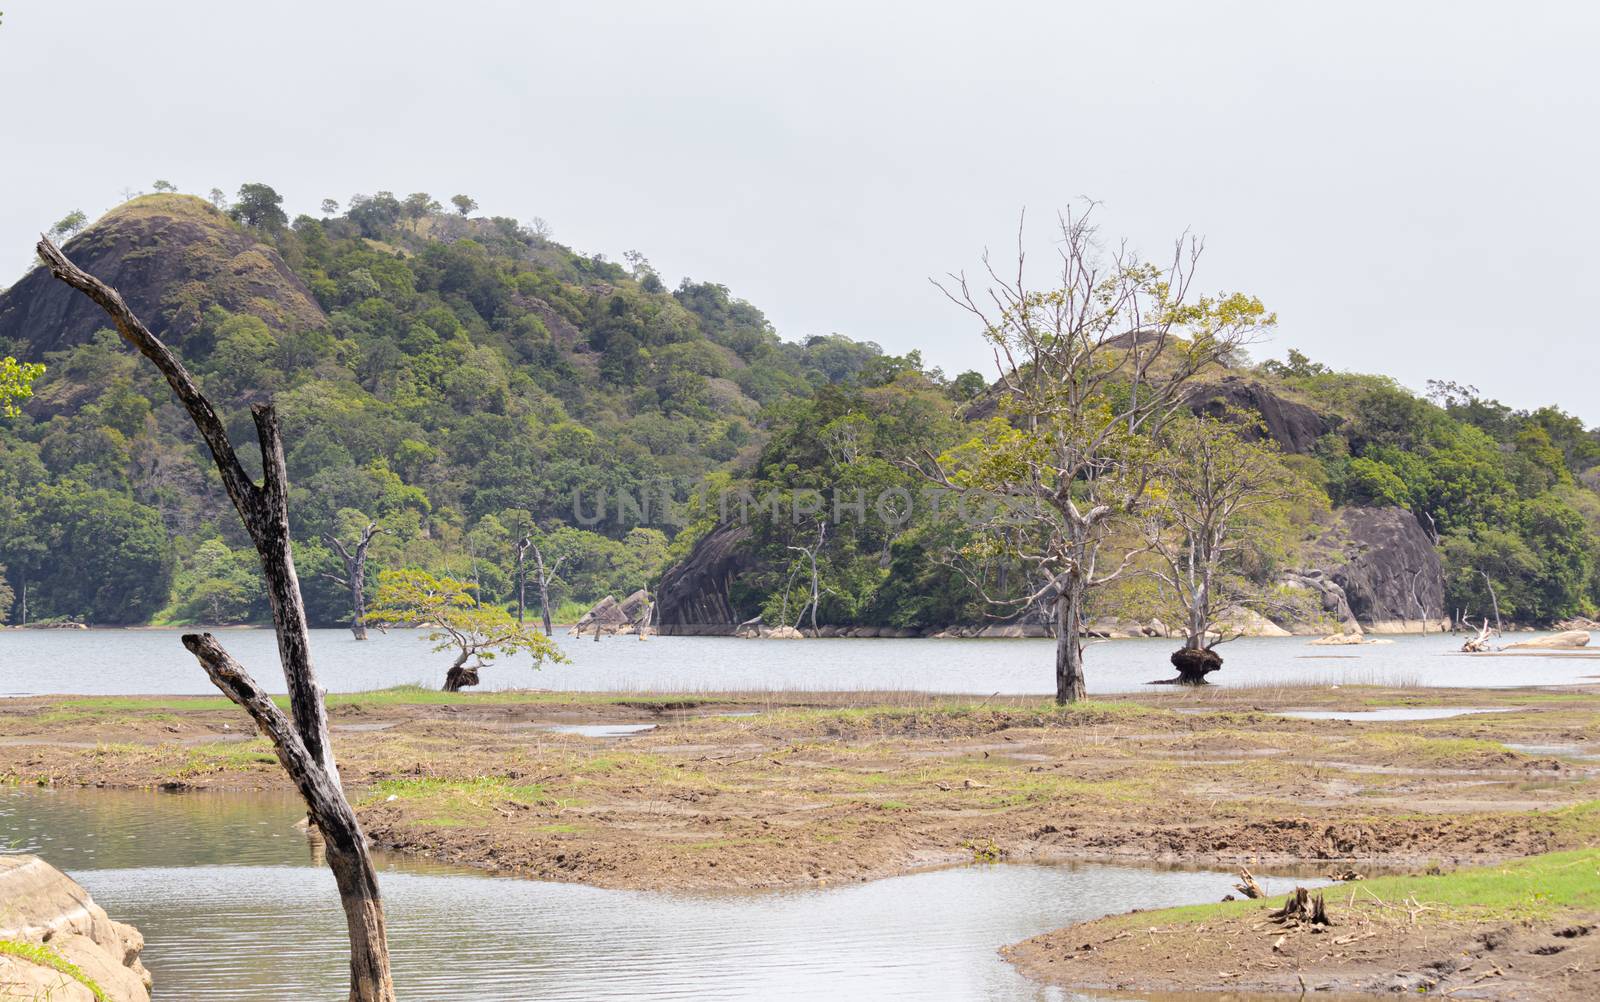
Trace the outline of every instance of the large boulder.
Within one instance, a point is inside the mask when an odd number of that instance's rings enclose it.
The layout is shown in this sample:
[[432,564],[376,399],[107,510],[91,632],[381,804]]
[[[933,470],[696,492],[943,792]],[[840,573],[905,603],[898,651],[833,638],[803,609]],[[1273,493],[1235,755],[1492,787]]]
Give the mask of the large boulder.
[[734,523],[718,527],[699,540],[683,560],[666,571],[657,589],[656,629],[663,635],[731,635],[743,620],[733,607],[731,589],[736,578],[754,563],[744,544],[751,534],[748,526]]
[[[1339,510],[1337,521],[1313,544],[1314,569],[1298,572],[1295,579],[1304,586],[1318,588],[1330,617],[1340,621],[1345,610],[1364,632],[1397,633],[1448,629],[1449,621],[1444,608],[1444,578],[1442,564],[1432,540],[1412,513],[1401,507],[1353,507]],[[1342,594],[1343,609],[1336,599]]]
[[[138,930],[111,919],[78,883],[34,855],[0,855],[0,943],[16,944],[11,950],[0,950],[0,998],[50,999],[54,1002],[95,1002],[96,996],[84,978],[96,985],[111,1002],[149,1002],[150,976],[139,959],[144,943]],[[82,979],[65,972],[65,964],[78,969]]]
[[1217,382],[1198,384],[1187,392],[1186,400],[1192,412],[1219,418],[1231,418],[1240,412],[1259,414],[1260,425],[1251,425],[1244,432],[1245,437],[1255,440],[1266,438],[1276,443],[1285,453],[1309,454],[1318,438],[1335,430],[1338,421],[1306,404],[1291,400],[1274,392],[1261,383],[1243,376],[1229,375]]
[[1503,650],[1580,649],[1585,647],[1590,643],[1591,635],[1588,630],[1569,630],[1547,636],[1506,645]]
[[648,593],[642,589],[629,595],[620,602],[613,596],[607,595],[582,616],[570,629],[570,634],[576,636],[587,634],[629,634],[646,632],[649,628],[652,608]]
[[[205,200],[186,195],[158,194],[139,197],[114,209],[62,248],[80,267],[117,288],[140,319],[171,345],[180,347],[211,306],[256,316],[278,331],[325,328],[327,318],[304,284],[290,270],[274,248],[235,223]],[[26,345],[33,357],[86,342],[95,331],[108,327],[107,317],[93,302],[50,276],[41,265],[0,295],[0,341]]]

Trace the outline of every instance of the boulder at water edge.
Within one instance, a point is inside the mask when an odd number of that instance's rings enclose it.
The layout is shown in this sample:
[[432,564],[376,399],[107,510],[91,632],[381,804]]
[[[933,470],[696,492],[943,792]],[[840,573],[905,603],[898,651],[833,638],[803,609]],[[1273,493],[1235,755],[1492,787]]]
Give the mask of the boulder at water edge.
[[1544,637],[1507,645],[1503,650],[1536,649],[1577,649],[1586,647],[1590,643],[1591,636],[1589,632],[1584,630],[1571,630]]
[[52,1002],[96,1002],[95,986],[112,1002],[149,1002],[150,976],[138,959],[145,941],[134,927],[110,919],[79,884],[34,855],[0,855],[0,998],[48,999]]

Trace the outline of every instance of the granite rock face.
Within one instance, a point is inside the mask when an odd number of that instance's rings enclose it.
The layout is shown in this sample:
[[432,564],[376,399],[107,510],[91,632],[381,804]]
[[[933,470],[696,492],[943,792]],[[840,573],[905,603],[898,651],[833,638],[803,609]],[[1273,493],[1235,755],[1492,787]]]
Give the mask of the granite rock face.
[[1258,441],[1264,437],[1274,442],[1286,453],[1303,454],[1310,452],[1318,438],[1335,430],[1337,421],[1307,405],[1279,396],[1263,384],[1238,375],[1229,375],[1217,382],[1197,385],[1186,394],[1189,407],[1194,413],[1219,418],[1225,418],[1230,410],[1252,412],[1260,416],[1261,426],[1248,428],[1244,437]]
[[1447,628],[1448,617],[1444,607],[1444,578],[1441,560],[1433,542],[1411,511],[1398,507],[1341,508],[1336,525],[1316,544],[1322,576],[1341,590],[1352,617],[1368,632],[1416,632],[1425,629]]
[[35,949],[75,967],[96,984],[112,1002],[149,1002],[151,978],[139,959],[145,941],[134,927],[112,920],[80,885],[35,855],[0,855],[0,941],[20,946],[20,950],[0,951],[0,998],[49,999],[53,1002],[95,1002],[94,992],[79,979],[46,962],[18,954]]
[[736,578],[755,563],[744,544],[751,534],[748,525],[728,524],[715,529],[697,542],[686,558],[665,573],[657,589],[657,631],[664,635],[731,635],[743,619],[732,606],[731,589]]
[[[179,347],[211,306],[252,314],[277,330],[324,328],[328,320],[304,284],[289,269],[273,247],[256,239],[204,200],[188,195],[163,194],[142,196],[118,207],[64,245],[63,250],[81,267],[117,288],[140,319],[168,343]],[[95,331],[108,327],[106,316],[91,300],[52,278],[40,265],[0,296],[0,340],[28,345],[33,356],[87,342]]]

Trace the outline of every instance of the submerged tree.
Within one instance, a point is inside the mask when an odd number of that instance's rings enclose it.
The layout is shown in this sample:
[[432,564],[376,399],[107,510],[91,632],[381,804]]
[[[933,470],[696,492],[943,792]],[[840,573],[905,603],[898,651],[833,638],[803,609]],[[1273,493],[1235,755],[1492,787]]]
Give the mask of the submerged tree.
[[288,715],[211,634],[186,634],[181,640],[224,694],[245,710],[274,745],[278,759],[305,800],[311,820],[325,838],[328,865],[334,874],[346,917],[350,946],[350,1002],[394,1002],[384,911],[370,851],[355,814],[343,792],[330,741],[325,703],[313,669],[304,604],[293,556],[288,513],[289,487],[282,436],[274,407],[269,403],[252,407],[264,478],[258,485],[243,467],[221,419],[176,355],[137,318],[116,290],[76,267],[46,238],[36,248],[55,277],[86,295],[110,316],[119,334],[163,374],[209,448],[225,488],[257,550],[267,588],[289,699]]
[[1060,219],[1058,278],[1053,288],[1037,289],[1028,280],[1020,233],[1015,273],[1002,275],[985,257],[988,293],[974,293],[964,275],[953,276],[945,294],[979,321],[998,367],[1000,415],[968,443],[929,461],[923,471],[939,484],[990,503],[972,520],[987,532],[990,545],[1027,565],[1038,586],[1012,603],[1021,609],[1039,603],[1050,610],[1056,639],[1056,698],[1061,704],[1085,697],[1081,632],[1089,592],[1125,574],[1138,549],[1109,543],[1116,521],[1144,504],[1152,470],[1150,436],[1184,405],[1184,391],[1197,374],[1227,361],[1275,320],[1256,298],[1237,293],[1195,298],[1190,289],[1203,245],[1194,237],[1178,239],[1169,265],[1144,262],[1124,246],[1104,251],[1090,222],[1093,206],[1081,214],[1069,212]]
[[443,690],[451,693],[480,683],[479,669],[501,656],[513,657],[522,652],[530,655],[536,669],[546,661],[559,662],[566,660],[546,634],[518,623],[508,612],[497,606],[476,604],[473,585],[447,577],[437,578],[421,570],[383,570],[371,619],[379,626],[420,626],[438,651],[454,650],[457,656],[447,672]]
[[1184,617],[1185,643],[1171,658],[1181,684],[1199,684],[1223,663],[1214,647],[1230,637],[1217,614],[1246,596],[1247,588],[1235,560],[1247,546],[1263,546],[1274,533],[1273,519],[1307,490],[1280,462],[1276,450],[1265,444],[1249,441],[1241,434],[1238,420],[1180,416],[1166,424],[1161,433],[1150,503],[1146,509],[1146,539],[1159,560],[1151,573],[1169,589]]
[[551,612],[550,587],[566,557],[562,555],[547,565],[543,548],[530,532],[518,539],[516,548],[517,609],[516,620],[520,627],[525,620],[526,554],[531,550],[535,559],[535,569],[541,618],[545,636],[554,635]]
[[324,534],[323,539],[338,555],[344,566],[344,574],[326,572],[324,577],[348,588],[351,596],[352,618],[350,627],[355,639],[363,641],[367,639],[365,598],[366,567],[368,550],[374,538],[386,531],[374,522],[369,522],[352,544],[347,546],[331,534]]

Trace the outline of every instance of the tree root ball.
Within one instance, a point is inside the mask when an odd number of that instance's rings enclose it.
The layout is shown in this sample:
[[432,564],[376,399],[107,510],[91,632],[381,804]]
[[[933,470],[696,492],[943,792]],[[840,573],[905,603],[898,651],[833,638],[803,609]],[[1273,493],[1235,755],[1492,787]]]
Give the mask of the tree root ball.
[[1167,684],[1196,685],[1209,684],[1205,676],[1220,669],[1224,660],[1212,649],[1185,647],[1173,653],[1170,658],[1172,664],[1179,673],[1179,678],[1169,680]]

